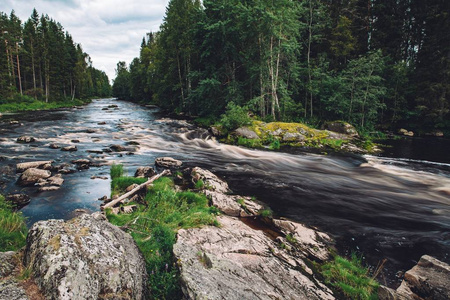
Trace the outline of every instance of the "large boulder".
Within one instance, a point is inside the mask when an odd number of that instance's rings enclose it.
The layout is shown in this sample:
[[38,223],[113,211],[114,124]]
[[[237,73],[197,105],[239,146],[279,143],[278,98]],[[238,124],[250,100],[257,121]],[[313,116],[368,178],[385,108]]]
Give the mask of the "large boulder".
[[182,166],[182,162],[173,158],[169,157],[160,157],[155,159],[155,165],[159,167],[172,169],[173,168],[179,168]]
[[43,169],[47,169],[48,166],[52,164],[53,161],[36,161],[32,162],[28,162],[20,163],[16,165],[16,171],[17,173],[21,173],[28,169],[32,168]]
[[354,137],[358,137],[359,135],[355,127],[348,123],[343,121],[335,121],[331,122],[327,122],[324,126],[324,129],[335,132],[348,135]]
[[185,299],[327,299],[334,299],[332,292],[315,278],[313,271],[306,265],[301,256],[279,247],[276,241],[270,238],[261,230],[252,229],[237,218],[226,216],[219,216],[218,221],[222,224],[220,228],[210,226],[185,230],[179,230],[177,242],[174,246],[174,254],[179,264],[182,289]]
[[397,299],[412,299],[421,300],[425,299],[442,300],[450,299],[450,265],[440,261],[433,257],[426,255],[422,256],[417,265],[405,273],[404,279],[401,285],[396,291],[382,286],[379,291],[380,300]]
[[259,137],[256,132],[255,132],[247,127],[242,127],[237,129],[232,133],[236,136],[245,138],[250,139],[258,139]]
[[245,197],[240,196],[236,195],[228,195],[221,193],[209,190],[205,190],[204,193],[211,202],[211,204],[219,209],[223,213],[230,216],[239,217],[247,217],[256,216],[265,207]]
[[66,222],[62,220],[48,220],[35,223],[30,230],[27,239],[27,244],[24,256],[24,266],[30,269],[37,284],[47,299],[144,299],[148,297],[147,288],[147,276],[145,262],[143,258],[131,236],[108,222],[103,215],[98,213],[91,215],[85,214],[75,219]]
[[33,185],[42,179],[46,179],[50,177],[51,177],[51,172],[47,170],[43,170],[34,168],[31,168],[22,173],[18,180],[18,184],[23,186],[32,185]]

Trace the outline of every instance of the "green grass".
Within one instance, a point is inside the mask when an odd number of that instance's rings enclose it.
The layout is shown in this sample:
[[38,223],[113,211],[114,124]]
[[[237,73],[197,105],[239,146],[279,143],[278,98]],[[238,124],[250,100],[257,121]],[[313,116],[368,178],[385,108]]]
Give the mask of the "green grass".
[[361,300],[378,299],[377,292],[379,284],[369,276],[369,270],[363,266],[361,258],[357,256],[354,252],[349,260],[340,256],[335,256],[334,260],[324,264],[321,268],[322,273],[326,280],[326,283],[329,284],[341,292],[350,299],[359,299]]
[[261,140],[259,139],[249,139],[241,137],[240,136],[237,140],[236,144],[240,146],[242,146],[250,148],[261,148],[262,146]]
[[141,184],[147,181],[147,178],[124,177],[117,177],[112,180],[111,185],[111,196],[117,195],[125,192],[126,188],[133,184]]
[[260,210],[258,214],[262,217],[265,218],[271,218],[273,215],[273,211],[271,209],[267,208],[266,209]]
[[47,110],[61,108],[83,105],[90,102],[90,100],[82,100],[76,99],[72,100],[58,101],[55,102],[51,101],[47,103],[43,101],[35,100],[34,98],[27,96],[22,96],[18,95],[12,99],[0,99],[0,112],[9,112],[24,111]]
[[26,241],[27,229],[23,215],[19,212],[14,212],[9,204],[5,201],[4,197],[0,195],[0,252],[11,251],[15,251],[25,246]]
[[[137,211],[128,215],[113,215],[107,209],[107,216],[110,222],[119,226],[125,226],[133,237],[145,258],[149,275],[149,287],[152,299],[181,299],[181,294],[178,271],[173,254],[173,246],[176,241],[177,229],[199,227],[206,225],[220,226],[215,218],[219,211],[214,207],[209,207],[207,198],[203,195],[191,192],[176,192],[173,188],[173,181],[169,178],[164,177],[157,180],[149,190],[145,199],[145,205],[140,205]],[[113,188],[116,188],[122,178],[118,178],[116,182],[113,181]]]
[[198,189],[203,189],[205,185],[202,179],[198,180],[195,184],[195,188]]
[[123,165],[121,164],[114,164],[111,166],[110,173],[111,179],[116,179],[114,178],[122,177],[124,173]]

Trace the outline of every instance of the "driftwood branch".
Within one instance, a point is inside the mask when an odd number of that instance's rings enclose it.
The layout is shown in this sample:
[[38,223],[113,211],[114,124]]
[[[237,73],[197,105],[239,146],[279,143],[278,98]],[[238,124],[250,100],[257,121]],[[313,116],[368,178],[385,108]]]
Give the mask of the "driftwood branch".
[[117,198],[101,207],[102,210],[113,207],[118,204],[125,201],[127,199],[135,194],[141,190],[146,188],[152,183],[156,180],[163,176],[171,174],[169,170],[164,170],[163,172],[152,177],[147,181],[138,186],[132,190]]

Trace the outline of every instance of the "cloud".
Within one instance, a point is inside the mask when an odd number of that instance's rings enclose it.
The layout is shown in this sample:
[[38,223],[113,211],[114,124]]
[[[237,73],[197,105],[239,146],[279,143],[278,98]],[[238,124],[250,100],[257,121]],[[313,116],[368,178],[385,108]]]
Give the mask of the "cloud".
[[115,77],[115,68],[118,61],[126,61],[128,65],[134,57],[138,56],[142,39],[147,32],[158,30],[163,18],[169,0],[131,0],[127,1],[119,0],[38,0],[34,1],[24,0],[1,0],[0,5],[0,10],[8,14],[13,8],[22,21],[27,21],[34,7],[41,14],[45,14],[57,21],[72,35],[75,42],[81,44],[84,51],[90,55],[95,67],[106,72],[111,80]]

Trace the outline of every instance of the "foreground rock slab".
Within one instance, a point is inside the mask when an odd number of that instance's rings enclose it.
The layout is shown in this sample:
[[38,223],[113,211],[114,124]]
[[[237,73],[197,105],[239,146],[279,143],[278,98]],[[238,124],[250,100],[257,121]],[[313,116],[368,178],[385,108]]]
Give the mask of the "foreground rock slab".
[[299,256],[294,255],[285,249],[279,248],[277,242],[268,237],[263,231],[250,228],[237,218],[226,216],[219,216],[218,221],[222,224],[220,228],[210,226],[199,229],[179,230],[177,242],[174,246],[174,253],[180,265],[182,287],[184,296],[188,299],[311,299],[334,299],[332,292],[315,278],[313,273]]
[[34,168],[30,168],[23,172],[22,174],[19,178],[18,180],[18,184],[23,186],[32,185],[33,185],[42,179],[46,179],[50,177],[51,177],[51,172],[47,170],[43,170]]
[[145,262],[131,236],[110,223],[100,214],[85,214],[77,218],[66,222],[62,220],[49,220],[35,223],[28,234],[24,260],[24,266],[30,268],[37,284],[47,299],[144,299],[148,297],[147,288],[147,276]]
[[401,299],[399,300],[410,299],[420,300],[424,299],[443,300],[450,299],[450,265],[440,261],[433,257],[426,255],[422,256],[417,265],[405,273],[403,282],[397,290],[393,290],[383,286],[380,287],[379,294],[379,300]]

